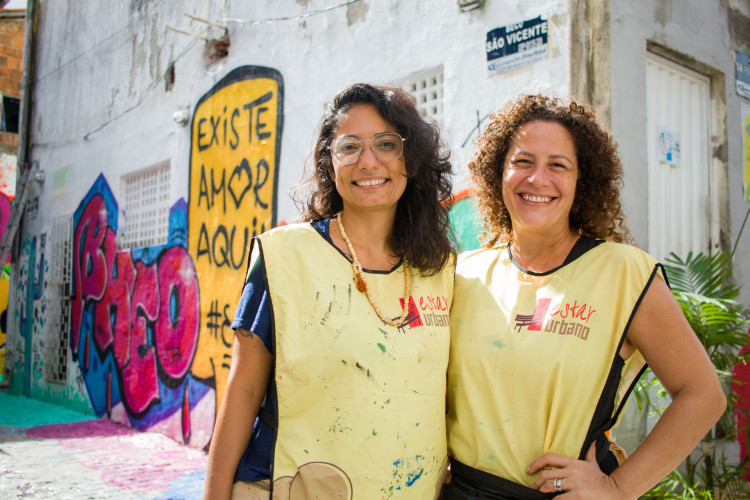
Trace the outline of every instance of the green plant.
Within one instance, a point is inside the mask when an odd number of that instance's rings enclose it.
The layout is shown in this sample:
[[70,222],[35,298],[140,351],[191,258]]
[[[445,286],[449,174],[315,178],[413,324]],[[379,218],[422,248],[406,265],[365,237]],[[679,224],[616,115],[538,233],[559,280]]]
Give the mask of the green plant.
[[[717,456],[717,444],[722,441],[736,439],[737,431],[733,415],[736,408],[736,399],[732,386],[732,370],[737,363],[746,361],[746,356],[739,353],[748,340],[747,330],[750,323],[750,310],[736,301],[741,288],[732,281],[732,258],[720,253],[712,256],[689,253],[684,260],[673,253],[666,260],[665,269],[673,293],[688,321],[705,348],[716,368],[728,399],[728,411],[713,430],[707,434],[695,453],[686,459],[683,472],[675,470],[648,493],[647,498],[683,498],[688,499],[739,498],[750,498],[750,490],[742,475],[746,463],[734,464],[728,463],[723,453]],[[645,376],[635,391],[640,410],[647,408],[658,415],[665,409],[655,401],[666,399],[666,392],[654,376]]]

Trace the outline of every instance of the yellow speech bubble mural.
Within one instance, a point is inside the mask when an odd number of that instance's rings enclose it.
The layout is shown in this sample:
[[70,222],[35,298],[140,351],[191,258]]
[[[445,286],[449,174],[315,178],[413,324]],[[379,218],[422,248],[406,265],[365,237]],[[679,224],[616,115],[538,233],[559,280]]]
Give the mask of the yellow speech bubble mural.
[[192,119],[188,214],[188,248],[196,268],[200,293],[200,334],[192,372],[195,377],[206,380],[215,379],[217,409],[223,398],[230,366],[233,332],[230,327],[244,280],[251,238],[276,225],[278,167],[283,119],[283,81],[279,72],[271,68],[245,65],[233,70],[198,101]]

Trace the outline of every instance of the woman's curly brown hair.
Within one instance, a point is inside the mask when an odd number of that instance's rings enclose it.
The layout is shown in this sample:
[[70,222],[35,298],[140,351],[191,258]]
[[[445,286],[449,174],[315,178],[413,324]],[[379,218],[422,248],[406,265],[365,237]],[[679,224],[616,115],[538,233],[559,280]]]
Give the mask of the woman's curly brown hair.
[[502,185],[505,161],[515,135],[522,126],[536,120],[556,122],[564,126],[572,135],[578,164],[578,176],[574,200],[569,217],[569,223],[572,230],[592,238],[618,242],[631,242],[630,233],[626,226],[619,196],[623,175],[616,144],[611,135],[602,128],[596,120],[595,112],[572,101],[565,103],[561,99],[539,95],[522,95],[506,105],[502,112],[490,115],[490,122],[476,141],[479,150],[468,164],[469,174],[475,185],[475,196],[485,229],[481,237],[485,247],[490,247],[499,241],[506,242],[511,238],[512,221],[503,200]]
[[438,128],[420,115],[413,97],[398,88],[372,86],[367,84],[353,84],[337,94],[329,105],[321,121],[319,135],[314,149],[312,170],[294,193],[293,198],[304,209],[298,220],[307,221],[333,217],[343,209],[343,201],[331,176],[333,165],[329,147],[344,115],[354,106],[360,104],[372,104],[384,120],[393,125],[404,140],[404,157],[408,180],[405,190],[398,202],[393,229],[389,239],[391,248],[424,276],[429,276],[441,271],[454,255],[449,236],[449,203],[452,191],[450,153],[441,140]]

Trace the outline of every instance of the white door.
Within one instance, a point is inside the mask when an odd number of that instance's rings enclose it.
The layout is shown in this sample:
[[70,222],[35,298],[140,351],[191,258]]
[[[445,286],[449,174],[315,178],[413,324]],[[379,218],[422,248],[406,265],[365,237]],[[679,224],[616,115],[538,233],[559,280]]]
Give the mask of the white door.
[[649,230],[649,253],[661,261],[672,252],[684,259],[689,251],[709,253],[711,229],[709,126],[709,78],[658,56],[649,53],[647,79],[647,119]]

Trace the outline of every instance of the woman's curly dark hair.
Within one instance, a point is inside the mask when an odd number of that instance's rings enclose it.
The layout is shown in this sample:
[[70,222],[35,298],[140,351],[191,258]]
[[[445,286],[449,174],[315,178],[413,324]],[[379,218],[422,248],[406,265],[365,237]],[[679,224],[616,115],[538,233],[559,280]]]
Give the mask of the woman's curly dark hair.
[[404,157],[408,180],[404,193],[398,201],[394,225],[389,241],[391,248],[424,276],[430,276],[442,270],[454,254],[449,238],[449,203],[452,190],[450,153],[441,141],[438,128],[420,115],[413,97],[401,89],[360,84],[354,84],[341,91],[328,106],[319,126],[319,134],[313,153],[313,166],[292,197],[304,209],[298,220],[307,221],[333,217],[343,209],[343,201],[331,176],[333,165],[329,146],[344,115],[356,104],[372,104],[382,118],[394,127],[404,139]]
[[631,242],[630,233],[626,226],[619,196],[623,175],[616,144],[611,135],[602,128],[596,120],[595,112],[572,101],[565,103],[561,99],[539,95],[522,95],[506,105],[502,112],[490,115],[490,122],[476,141],[479,150],[468,164],[469,174],[476,188],[474,193],[485,229],[481,237],[485,247],[490,247],[499,241],[506,242],[511,238],[512,222],[502,196],[502,182],[506,157],[516,133],[523,125],[536,120],[556,122],[564,126],[572,135],[578,164],[578,176],[574,200],[569,217],[569,223],[572,230],[592,238],[618,242]]

